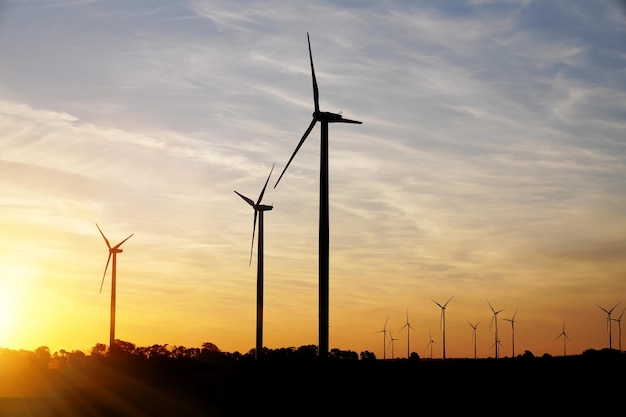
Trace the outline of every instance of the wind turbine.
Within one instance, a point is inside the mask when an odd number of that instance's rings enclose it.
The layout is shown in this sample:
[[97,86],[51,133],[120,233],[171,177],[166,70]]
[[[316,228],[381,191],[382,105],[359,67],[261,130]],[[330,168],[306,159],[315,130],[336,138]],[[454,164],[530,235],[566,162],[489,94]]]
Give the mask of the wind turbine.
[[559,337],[563,337],[563,356],[566,356],[566,341],[570,339],[569,338],[566,333],[565,330],[565,320],[563,323],[562,331],[555,339],[556,341]]
[[474,325],[468,321],[467,322],[473,330],[472,337],[474,352],[474,359],[478,358],[477,357],[476,353],[476,349],[477,337],[476,338],[477,327],[479,323],[478,321],[475,325]]
[[400,340],[398,339],[393,337],[391,331],[389,331],[389,345],[391,345],[391,358],[393,361],[394,357],[394,344],[395,340]]
[[445,313],[446,307],[447,305],[454,296],[452,296],[451,298],[442,305],[433,299],[430,299],[441,308],[441,312],[440,325],[442,329],[442,342],[443,360],[447,359],[446,358],[446,348],[445,327]]
[[387,330],[386,328],[389,316],[390,315],[388,315],[384,325],[383,329],[375,333],[383,333],[383,359],[386,359],[386,355],[387,335]]
[[433,350],[432,345],[437,342],[436,341],[432,339],[431,332],[429,328],[429,340],[426,346],[427,349],[430,345],[430,359],[434,358],[433,357]]
[[341,114],[320,111],[319,102],[319,92],[314,70],[309,34],[307,32],[313,89],[314,107],[313,118],[274,186],[276,187],[296,154],[317,122],[320,122],[321,133],[320,156],[320,184],[319,207],[319,329],[320,357],[324,359],[328,357],[329,339],[328,335],[329,313],[329,193],[328,188],[329,184],[328,161],[328,123],[342,123],[361,124],[362,122],[343,118]]
[[515,330],[514,332],[515,317],[517,313],[518,309],[517,308],[513,316],[509,319],[505,318],[504,320],[508,321],[511,323],[512,333],[512,358],[515,358]]
[[620,352],[622,351],[621,338],[622,340],[621,333],[621,320],[624,313],[625,310],[626,312],[626,308],[625,308],[617,319],[612,319],[612,320],[617,322],[618,328],[619,344],[619,348]]
[[96,222],[96,225],[106,244],[109,252],[103,276],[99,293],[101,293],[108,266],[112,257],[112,274],[111,295],[110,320],[109,353],[114,349],[115,337],[115,322],[116,300],[116,278],[117,254],[124,251],[120,247],[121,245],[134,235],[134,233],[129,236],[113,247],[112,248],[108,240]]
[[408,312],[408,308],[407,310],[406,323],[401,327],[400,331],[402,331],[405,327],[407,330],[407,358],[411,357],[410,356],[410,330],[414,330],[410,323],[409,324]]
[[257,257],[257,293],[256,342],[255,359],[259,359],[262,355],[263,347],[263,300],[264,278],[263,272],[264,268],[263,264],[264,256],[263,251],[264,247],[263,232],[264,229],[263,216],[264,211],[272,210],[273,206],[261,204],[261,202],[274,167],[273,165],[263,188],[256,202],[236,191],[233,191],[250,205],[254,210],[253,230],[249,266],[251,264],[257,220],[259,225]]
[[612,311],[621,303],[618,302],[615,306],[608,310],[596,304],[598,308],[602,310],[607,313],[607,324],[609,335],[609,349],[612,349],[612,334],[611,330],[612,328],[611,319],[611,315]]
[[499,357],[499,349],[500,341],[498,337],[497,316],[500,312],[504,311],[504,309],[503,309],[496,311],[489,302],[487,299],[488,304],[491,309],[493,314],[491,320],[489,329],[491,329],[491,327],[494,323],[495,321],[495,342],[493,346],[495,346],[495,358],[498,359]]

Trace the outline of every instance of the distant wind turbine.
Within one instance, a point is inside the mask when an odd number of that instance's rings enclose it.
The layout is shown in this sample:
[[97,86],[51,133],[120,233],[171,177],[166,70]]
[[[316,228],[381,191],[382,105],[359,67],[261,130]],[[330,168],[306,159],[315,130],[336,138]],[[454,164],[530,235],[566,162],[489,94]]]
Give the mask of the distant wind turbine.
[[432,345],[437,342],[436,341],[432,339],[431,332],[429,328],[429,340],[426,346],[426,348],[430,347],[430,359],[434,358],[433,357],[433,349]]
[[261,202],[273,170],[273,166],[263,188],[256,202],[236,191],[233,191],[250,205],[254,210],[254,214],[252,240],[249,265],[251,264],[257,220],[259,228],[257,248],[257,293],[256,342],[255,359],[259,359],[262,355],[263,349],[263,305],[264,283],[264,228],[263,215],[264,211],[272,210],[274,206],[262,204]]
[[116,260],[117,254],[124,251],[120,247],[121,245],[134,235],[134,233],[129,236],[113,247],[112,248],[108,240],[96,222],[96,225],[106,244],[109,252],[103,276],[99,293],[101,293],[108,266],[112,257],[112,274],[111,295],[110,320],[109,353],[114,349],[115,337],[115,323],[116,301],[116,276],[117,262]]
[[619,344],[619,348],[620,352],[622,351],[622,347],[621,342],[622,338],[621,327],[621,320],[625,310],[626,310],[626,308],[625,308],[617,319],[612,319],[612,320],[617,322],[618,330],[618,334],[619,340],[618,338]]
[[554,339],[557,340],[558,340],[559,337],[563,337],[563,356],[566,356],[566,341],[570,339],[569,338],[566,333],[565,330],[565,320],[563,323],[562,332]]
[[391,331],[389,331],[389,343],[391,347],[391,358],[392,360],[395,358],[394,353],[394,344],[395,340],[400,340],[398,339],[393,337]]
[[609,336],[609,349],[612,349],[612,334],[611,329],[612,331],[611,315],[612,311],[621,303],[618,302],[615,306],[608,310],[596,304],[598,308],[602,310],[607,313],[607,324]]
[[386,359],[386,354],[387,336],[387,332],[388,330],[386,328],[388,321],[389,315],[388,315],[384,325],[383,329],[375,333],[382,333],[383,335],[383,359]]
[[319,102],[319,93],[313,63],[309,34],[307,33],[313,90],[314,107],[313,118],[274,186],[276,187],[296,154],[317,122],[320,122],[321,133],[320,156],[320,182],[319,205],[319,304],[319,328],[320,358],[324,359],[328,357],[329,339],[328,335],[329,313],[329,198],[328,147],[328,124],[333,123],[340,123],[361,124],[362,122],[343,118],[341,114],[320,111]]
[[489,302],[487,299],[488,304],[491,309],[493,314],[491,320],[489,330],[495,322],[495,342],[493,346],[495,346],[495,358],[498,359],[499,357],[499,345],[501,344],[498,335],[497,319],[497,315],[501,312],[505,310],[503,309],[496,311]]
[[433,299],[430,299],[441,308],[440,326],[442,330],[442,353],[443,351],[442,357],[444,361],[446,358],[446,344],[445,321],[445,313],[446,307],[447,305],[454,296],[452,296],[451,298],[442,305]]
[[511,323],[512,333],[512,358],[515,358],[515,326],[514,328],[515,322],[515,317],[517,313],[518,309],[517,308],[513,316],[509,319],[505,318],[504,320],[508,321]]
[[477,327],[479,323],[478,321],[475,325],[467,321],[467,322],[473,330],[472,334],[472,338],[474,353],[474,359],[478,358],[476,353],[478,351],[476,350],[477,338],[476,331],[477,333]]
[[407,358],[411,357],[410,356],[410,330],[414,330],[409,321],[408,313],[408,309],[407,308],[406,323],[401,327],[400,331],[401,331],[406,328],[407,330]]

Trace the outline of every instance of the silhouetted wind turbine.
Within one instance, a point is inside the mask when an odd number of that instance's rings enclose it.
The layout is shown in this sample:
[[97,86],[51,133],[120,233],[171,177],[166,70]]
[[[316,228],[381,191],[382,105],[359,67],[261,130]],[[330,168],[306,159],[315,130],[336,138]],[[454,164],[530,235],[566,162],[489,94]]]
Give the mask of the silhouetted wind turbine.
[[563,356],[566,356],[566,341],[570,339],[569,338],[566,333],[565,330],[565,322],[563,322],[562,332],[555,338],[556,341],[559,337],[563,337]]
[[401,327],[400,331],[402,331],[405,327],[407,330],[407,358],[411,357],[410,356],[410,330],[414,330],[410,323],[409,324],[408,312],[408,308],[407,310],[406,323]]
[[626,310],[626,308],[625,308],[617,319],[612,319],[612,320],[617,322],[618,328],[619,344],[619,348],[620,352],[622,351],[621,338],[622,340],[621,333],[621,320],[625,310]]
[[612,349],[612,334],[611,330],[612,328],[611,319],[611,315],[612,311],[621,303],[618,302],[615,306],[608,310],[596,304],[598,308],[602,310],[607,313],[607,324],[609,335],[609,349]]
[[504,320],[508,321],[511,323],[512,333],[512,358],[516,357],[515,356],[515,330],[514,332],[515,317],[517,313],[518,309],[517,308],[513,316],[509,319],[505,318]]
[[276,187],[296,154],[317,122],[320,122],[321,135],[320,152],[320,184],[319,207],[319,329],[320,357],[325,359],[328,355],[329,342],[328,337],[329,309],[329,194],[328,187],[329,183],[328,162],[328,123],[344,123],[361,124],[362,122],[343,118],[340,114],[319,111],[319,93],[314,68],[309,35],[307,32],[313,89],[314,107],[313,118],[274,186]]
[[476,349],[477,337],[476,338],[477,327],[479,323],[478,321],[475,325],[474,325],[468,321],[467,322],[473,330],[472,337],[474,352],[474,359],[478,358],[477,357],[476,353]]
[[430,299],[441,308],[441,311],[440,326],[442,329],[442,349],[443,353],[442,357],[444,361],[446,358],[446,354],[445,321],[445,313],[446,307],[447,305],[454,296],[452,296],[451,298],[442,305],[433,299]]
[[387,335],[387,330],[386,328],[389,316],[390,315],[388,315],[384,325],[383,329],[375,333],[383,333],[383,359],[386,359],[386,355]]
[[432,345],[437,342],[436,341],[432,339],[431,332],[429,328],[429,341],[426,346],[427,349],[430,345],[430,359],[434,358],[433,357],[433,350]]
[[129,236],[116,245],[112,247],[104,234],[96,222],[96,225],[106,244],[109,252],[103,276],[99,293],[101,293],[108,266],[112,257],[112,271],[111,297],[110,318],[110,328],[109,351],[112,352],[115,341],[115,322],[116,300],[116,260],[117,254],[124,251],[119,247],[131,237],[135,234],[134,233]]
[[250,205],[254,210],[253,230],[249,266],[251,264],[257,220],[258,217],[259,233],[258,232],[257,254],[257,299],[256,342],[255,359],[259,359],[262,355],[263,347],[263,304],[264,282],[264,267],[263,263],[264,257],[264,230],[263,215],[264,211],[272,210],[274,206],[261,204],[261,202],[273,170],[273,166],[263,188],[256,202],[234,190],[234,192]]
[[389,331],[389,343],[391,346],[391,358],[393,361],[394,357],[394,344],[395,340],[400,340],[398,339],[393,337],[391,331]]
[[493,346],[495,346],[495,358],[498,359],[499,357],[499,349],[500,341],[498,337],[497,316],[500,312],[504,311],[504,309],[496,311],[491,305],[487,299],[487,301],[493,313],[492,319],[491,320],[489,329],[491,329],[491,327],[494,323],[495,321],[495,342]]

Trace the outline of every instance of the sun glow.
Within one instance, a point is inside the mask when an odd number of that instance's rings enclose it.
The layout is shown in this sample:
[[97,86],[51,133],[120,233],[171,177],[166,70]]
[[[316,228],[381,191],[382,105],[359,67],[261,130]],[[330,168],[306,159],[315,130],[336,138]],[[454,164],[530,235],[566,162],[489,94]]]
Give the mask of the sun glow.
[[22,303],[23,299],[24,289],[32,272],[29,267],[12,265],[0,265],[0,347],[10,347],[19,335],[21,324],[20,320],[21,314],[20,312],[24,307]]

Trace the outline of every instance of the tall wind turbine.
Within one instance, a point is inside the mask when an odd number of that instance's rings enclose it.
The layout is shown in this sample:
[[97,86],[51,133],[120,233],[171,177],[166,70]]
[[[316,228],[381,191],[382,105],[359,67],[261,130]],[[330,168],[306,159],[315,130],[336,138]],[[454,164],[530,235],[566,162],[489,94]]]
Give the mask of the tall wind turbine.
[[383,359],[386,359],[386,354],[387,336],[387,332],[388,330],[386,328],[388,321],[389,315],[388,315],[384,325],[383,329],[375,333],[382,333],[383,335]]
[[443,353],[442,357],[444,361],[446,358],[446,350],[445,317],[445,313],[446,307],[447,305],[454,296],[452,296],[451,298],[442,305],[433,299],[430,299],[441,308],[441,311],[440,326],[442,330],[442,349]]
[[612,320],[617,322],[618,330],[619,344],[619,348],[620,352],[622,352],[622,348],[621,341],[622,340],[621,333],[621,320],[624,313],[625,310],[626,312],[626,308],[625,308],[617,319],[612,319]]
[[492,326],[495,322],[495,344],[494,342],[495,350],[495,358],[498,359],[499,357],[499,349],[500,341],[498,335],[497,319],[497,315],[501,312],[505,310],[503,309],[496,311],[489,302],[487,299],[488,304],[491,309],[493,314],[492,317],[490,324],[490,330]]
[[124,251],[120,247],[121,245],[134,235],[134,233],[129,236],[113,247],[112,248],[108,240],[96,222],[96,225],[106,244],[109,252],[103,276],[99,293],[101,293],[108,266],[112,257],[112,274],[111,295],[110,320],[109,353],[114,349],[115,337],[115,322],[116,300],[116,278],[117,254]]
[[477,357],[476,350],[477,338],[476,334],[477,330],[477,327],[479,323],[478,321],[475,325],[467,321],[467,322],[473,330],[472,337],[474,352],[474,359],[478,358]]
[[518,309],[517,308],[513,316],[509,319],[505,318],[504,320],[508,321],[511,323],[512,333],[512,358],[515,358],[515,330],[514,332],[515,317],[517,313]]
[[328,162],[328,123],[342,123],[361,124],[362,122],[343,118],[340,114],[320,111],[319,102],[319,93],[313,63],[309,34],[307,32],[313,89],[314,107],[313,118],[274,186],[276,187],[296,154],[317,122],[320,122],[321,133],[320,156],[319,230],[319,336],[319,356],[324,359],[328,357],[329,339],[328,335],[329,313],[329,194],[328,187],[329,183]]
[[256,202],[234,190],[234,192],[250,205],[254,210],[253,230],[249,266],[251,264],[257,220],[259,228],[257,248],[257,293],[256,342],[255,359],[259,359],[262,355],[263,345],[263,311],[264,267],[263,263],[264,257],[264,238],[263,229],[264,231],[263,216],[264,211],[272,210],[273,206],[262,204],[261,202],[274,167],[273,165],[263,188]]
[[596,304],[598,308],[602,310],[607,313],[607,324],[609,335],[609,349],[612,349],[612,335],[611,328],[612,330],[611,315],[612,311],[621,303],[618,302],[615,306],[608,310]]
[[563,323],[562,331],[555,339],[556,341],[559,337],[563,337],[563,356],[566,356],[566,341],[570,339],[569,338],[566,333],[565,330],[565,320]]
[[413,329],[413,328],[409,322],[408,313],[408,308],[407,310],[406,323],[401,327],[400,331],[401,331],[406,328],[407,330],[407,358],[410,358],[410,331],[415,329]]
[[433,357],[433,349],[432,345],[437,342],[436,341],[432,339],[431,332],[429,328],[429,340],[426,346],[427,349],[430,345],[430,359],[434,358]]

